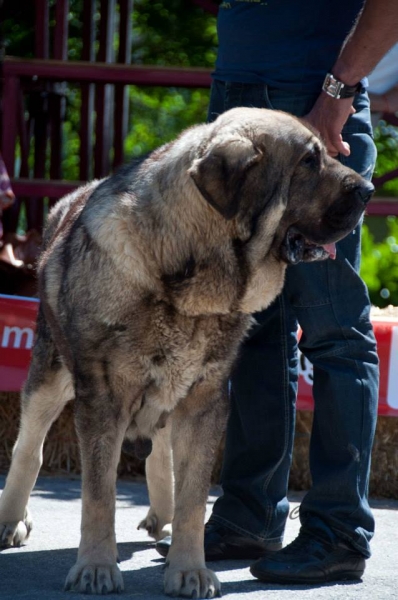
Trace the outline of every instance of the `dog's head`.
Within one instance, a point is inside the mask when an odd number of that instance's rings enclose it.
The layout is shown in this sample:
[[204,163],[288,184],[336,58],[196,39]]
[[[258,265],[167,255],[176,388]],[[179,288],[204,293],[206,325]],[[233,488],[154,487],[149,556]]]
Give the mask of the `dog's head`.
[[355,228],[363,213],[373,191],[373,185],[353,171],[327,155],[326,148],[315,131],[298,119],[282,112],[250,108],[237,108],[224,113],[210,126],[210,136],[201,147],[199,154],[190,170],[190,174],[203,198],[227,220],[235,219],[246,228],[248,239],[258,229],[260,221],[274,222],[272,249],[273,254],[288,264],[324,259],[335,254],[334,243],[344,237]]

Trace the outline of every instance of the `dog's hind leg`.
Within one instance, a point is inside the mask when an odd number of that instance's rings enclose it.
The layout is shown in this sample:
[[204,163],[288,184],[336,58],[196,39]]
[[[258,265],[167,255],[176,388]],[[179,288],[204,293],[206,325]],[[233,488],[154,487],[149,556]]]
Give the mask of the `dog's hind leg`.
[[174,490],[173,467],[171,441],[171,419],[168,420],[164,428],[158,429],[152,441],[152,452],[146,460],[145,468],[150,502],[150,508],[145,519],[139,523],[138,528],[147,530],[148,534],[156,540],[162,539],[166,536],[171,534],[171,524],[174,512]]
[[13,452],[11,465],[4,490],[0,499],[0,546],[19,546],[29,535],[32,525],[27,506],[30,494],[42,463],[42,450],[45,437],[52,423],[59,415],[67,401],[74,397],[71,374],[58,358],[48,327],[41,313],[39,313],[38,326],[38,334],[34,349],[28,379],[21,397],[21,409],[20,430]]

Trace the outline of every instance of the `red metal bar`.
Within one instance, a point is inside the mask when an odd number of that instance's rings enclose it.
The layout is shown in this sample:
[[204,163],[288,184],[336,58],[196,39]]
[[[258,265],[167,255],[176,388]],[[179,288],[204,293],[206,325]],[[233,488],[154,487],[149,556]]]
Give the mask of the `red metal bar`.
[[23,95],[21,89],[19,89],[18,98],[17,112],[18,124],[18,128],[20,144],[21,159],[20,176],[23,177],[28,177],[29,173],[29,166],[28,162],[29,156],[29,140],[28,129],[24,114],[25,111]]
[[35,179],[19,178],[17,179],[11,179],[12,188],[16,196],[30,196],[45,197],[60,198],[74,190],[85,182],[78,181],[68,181],[62,180],[54,181],[42,179]]
[[398,199],[390,198],[392,199],[387,198],[383,199],[380,197],[373,200],[368,204],[366,211],[368,215],[373,216],[398,216]]
[[49,93],[49,104],[50,136],[51,143],[50,148],[50,177],[53,179],[60,179],[62,176],[62,150],[63,144],[62,125],[65,113],[65,97],[59,94],[53,93]]
[[35,34],[35,56],[38,58],[45,59],[49,57],[49,4],[48,0],[36,0],[36,11]]
[[[80,155],[79,176],[81,180],[88,180],[92,178],[91,166],[93,137],[94,92],[94,85],[85,82],[81,87],[81,110],[80,133]],[[83,37],[82,59],[85,61],[93,61],[95,56],[94,48],[95,34],[95,24],[94,20],[95,8],[95,0],[86,0],[83,4],[83,29],[85,33]]]
[[[50,160],[50,178],[59,180],[62,176],[62,150],[63,146],[62,133],[62,126],[65,114],[65,87],[59,85],[49,97],[49,108],[51,151]],[[69,0],[57,0],[55,7],[54,46],[54,59],[67,60],[68,32],[68,22]]]
[[[117,84],[114,91],[115,96],[114,125],[114,152],[113,167],[115,168],[124,162],[124,141],[127,134],[129,113],[128,110],[129,105],[128,100],[128,88],[122,84]],[[133,7],[133,0],[119,0],[119,40],[118,63],[127,64],[131,62],[131,36],[132,26],[131,19]]]
[[[15,156],[18,122],[18,101],[20,94],[20,87],[18,77],[4,77],[3,96],[3,116],[2,139],[2,155],[10,178],[13,177],[15,170]],[[17,228],[20,206],[21,202],[18,196],[13,205],[2,215],[2,219],[5,232],[15,232]]]
[[[46,155],[49,129],[48,108],[48,93],[42,94],[36,91],[31,98],[34,134],[34,164],[33,169],[34,177],[38,179],[45,177],[46,171]],[[32,197],[26,206],[27,220],[27,230],[34,229],[40,232],[43,226],[44,211],[43,202],[41,197]]]
[[[95,178],[99,178],[110,172],[110,152],[113,136],[113,120],[111,118],[113,103],[113,88],[109,85],[105,85],[101,83],[96,86],[96,97],[95,101],[96,111],[96,129],[94,157],[95,158],[94,171]],[[113,59],[113,40],[115,28],[115,0],[101,0],[100,5],[100,12],[101,16],[99,38],[99,47],[97,59],[102,62],[111,63]]]
[[60,60],[67,60],[68,31],[68,22],[69,0],[56,0],[55,13],[54,42],[54,58]]
[[30,59],[23,60],[7,57],[3,64],[3,71],[5,75],[57,81],[66,81],[102,83],[118,83],[154,86],[199,87],[208,88],[211,83],[211,70],[203,68],[176,68],[153,66],[109,64],[105,63],[93,63],[82,61],[76,62],[72,61],[64,62],[54,60],[50,61]]
[[[62,150],[63,146],[62,139],[62,126],[65,114],[65,86],[60,84],[49,95],[50,143],[50,178],[59,180],[62,176]],[[67,60],[68,29],[68,20],[69,0],[57,0],[55,8],[54,47],[54,58],[60,60]]]
[[3,112],[2,149],[2,154],[9,176],[12,177],[14,173],[15,157],[17,130],[17,114],[19,87],[19,81],[16,75],[7,76],[4,72],[3,101]]

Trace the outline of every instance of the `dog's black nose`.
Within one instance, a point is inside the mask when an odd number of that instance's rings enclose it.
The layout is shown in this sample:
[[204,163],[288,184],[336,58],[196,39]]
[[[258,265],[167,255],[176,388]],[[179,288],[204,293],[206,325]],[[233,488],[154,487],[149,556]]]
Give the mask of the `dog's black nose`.
[[355,193],[357,196],[359,200],[360,200],[365,204],[367,204],[371,198],[373,193],[375,189],[373,185],[370,181],[365,180],[363,183],[356,188]]

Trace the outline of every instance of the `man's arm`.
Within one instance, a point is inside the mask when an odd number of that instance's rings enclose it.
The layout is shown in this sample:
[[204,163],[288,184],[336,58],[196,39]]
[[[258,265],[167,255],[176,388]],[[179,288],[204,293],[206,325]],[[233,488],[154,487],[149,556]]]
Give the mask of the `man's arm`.
[[[332,70],[334,76],[348,85],[354,85],[373,70],[384,55],[398,40],[398,0],[367,0],[359,17],[343,46],[340,54]],[[349,116],[355,112],[352,106],[353,98],[336,99],[329,96],[322,91],[313,108],[306,118],[313,126],[319,130],[331,155],[335,156],[340,153],[347,156],[351,153],[348,144],[342,140],[341,131]]]

